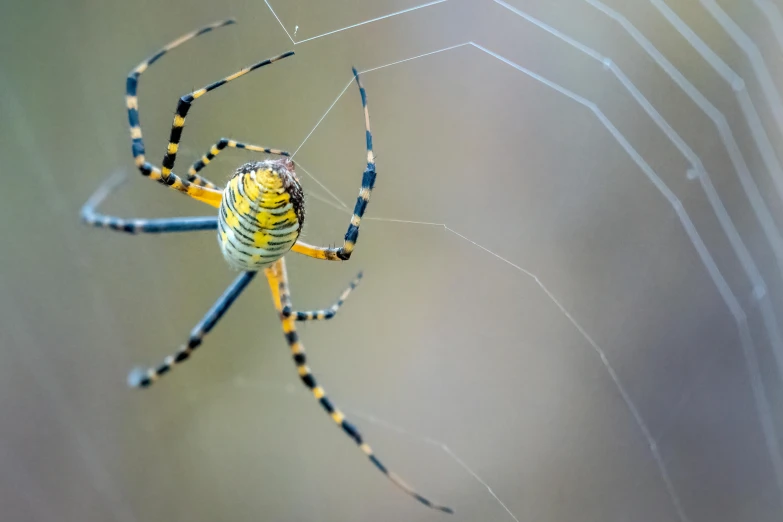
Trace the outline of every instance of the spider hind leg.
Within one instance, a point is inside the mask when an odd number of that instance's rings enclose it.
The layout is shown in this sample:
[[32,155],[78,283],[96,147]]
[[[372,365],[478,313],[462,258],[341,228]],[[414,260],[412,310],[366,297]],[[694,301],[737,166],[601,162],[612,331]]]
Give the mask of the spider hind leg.
[[300,342],[295,327],[295,318],[291,316],[285,317],[283,311],[285,307],[291,308],[291,301],[288,289],[285,261],[283,257],[273,265],[265,270],[275,306],[281,318],[282,328],[290,349],[300,378],[304,385],[311,390],[315,398],[338,426],[352,439],[378,470],[403,491],[427,507],[446,513],[454,513],[451,508],[433,502],[417,492],[396,474],[388,469],[375,455],[371,447],[364,440],[357,428],[346,419],[344,414],[330,401],[322,387],[318,384],[307,363],[304,347]]
[[156,367],[145,368],[137,367],[129,373],[127,380],[129,387],[146,388],[150,386],[165,374],[170,372],[173,367],[189,359],[194,351],[202,344],[204,337],[208,334],[252,280],[257,272],[242,272],[217,300],[197,325],[192,329],[187,342],[181,346],[177,352],[165,358],[163,362]]
[[325,309],[305,311],[294,311],[289,304],[284,305],[281,311],[283,318],[291,317],[297,321],[315,321],[332,319],[337,313],[347,298],[358,285],[363,275],[360,271],[355,278],[350,284],[342,293],[335,303],[330,307]]

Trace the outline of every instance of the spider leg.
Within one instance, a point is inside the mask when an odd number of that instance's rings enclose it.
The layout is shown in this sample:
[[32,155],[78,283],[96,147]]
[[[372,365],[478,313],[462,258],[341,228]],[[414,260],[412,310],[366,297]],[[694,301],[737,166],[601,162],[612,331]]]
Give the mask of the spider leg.
[[221,138],[210,150],[210,151],[192,165],[188,172],[188,181],[196,185],[214,189],[220,189],[214,184],[197,174],[218,155],[223,150],[227,147],[277,155],[290,156],[288,152],[277,149],[266,148],[239,142],[225,138]]
[[101,228],[108,228],[113,230],[132,234],[145,233],[157,233],[180,232],[207,230],[217,230],[217,216],[152,219],[128,219],[102,214],[97,211],[97,207],[104,201],[107,196],[125,180],[125,176],[121,173],[109,177],[104,181],[83,206],[81,210],[82,220],[87,224]]
[[143,61],[129,73],[126,82],[126,103],[134,161],[141,174],[188,195],[193,198],[215,207],[220,205],[222,194],[216,190],[191,184],[172,173],[164,176],[159,168],[146,161],[145,150],[139,118],[139,109],[137,93],[139,77],[155,62],[168,52],[189,40],[223,26],[236,23],[231,19],[216,22],[186,34],[169,43],[149,58]]
[[299,341],[295,326],[295,321],[293,317],[285,317],[282,312],[285,307],[291,304],[284,257],[265,270],[276,310],[280,313],[282,328],[292,353],[300,378],[306,387],[310,389],[323,408],[330,416],[357,445],[373,464],[397,486],[409,495],[428,507],[447,513],[454,513],[451,508],[436,504],[419,494],[396,474],[386,468],[376,456],[370,446],[366,443],[356,427],[345,419],[345,415],[332,403],[326,395],[324,389],[318,385],[307,364],[304,347]]
[[175,366],[190,358],[194,350],[200,346],[205,335],[209,333],[255,276],[257,272],[242,272],[231,284],[218,299],[197,325],[192,329],[187,343],[183,344],[177,352],[165,358],[159,366],[146,369],[142,368],[137,368],[131,371],[128,377],[128,386],[145,388],[151,385]]
[[291,248],[294,252],[318,259],[336,261],[349,259],[353,251],[358,238],[360,222],[368,204],[376,177],[376,170],[372,142],[372,138],[366,93],[357,71],[353,67],[353,73],[360,91],[365,121],[366,131],[367,165],[363,175],[361,187],[345,237],[343,246],[338,248],[318,247],[299,241]]
[[178,103],[171,130],[166,153],[162,161],[161,179],[167,183],[171,176],[183,130],[186,117],[194,101],[205,94],[218,88],[257,69],[285,58],[294,55],[293,50],[280,55],[267,59],[242,69],[231,75],[181,97]]
[[330,308],[311,311],[295,311],[291,309],[290,301],[286,304],[284,301],[281,313],[284,318],[290,317],[297,321],[327,320],[334,317],[349,295],[358,286],[363,274],[359,272],[356,277],[342,293],[336,302]]

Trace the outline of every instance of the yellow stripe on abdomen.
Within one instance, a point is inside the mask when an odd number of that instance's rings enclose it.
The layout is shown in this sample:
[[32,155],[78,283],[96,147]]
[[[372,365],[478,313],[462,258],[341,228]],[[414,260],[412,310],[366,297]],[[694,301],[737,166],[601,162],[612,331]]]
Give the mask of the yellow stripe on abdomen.
[[[243,166],[224,189],[222,202],[220,208],[218,238],[224,257],[231,266],[240,270],[255,271],[269,266],[288,252],[297,240],[301,229],[300,216],[297,212],[297,195],[288,190],[291,184],[290,179],[283,179],[289,171],[279,169],[279,162],[267,161]],[[301,198],[301,188],[297,187]]]

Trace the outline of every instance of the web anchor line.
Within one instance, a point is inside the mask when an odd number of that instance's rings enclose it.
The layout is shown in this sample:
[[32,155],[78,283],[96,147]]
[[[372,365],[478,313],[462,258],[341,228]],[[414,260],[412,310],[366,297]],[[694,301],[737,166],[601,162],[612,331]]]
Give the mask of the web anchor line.
[[415,11],[438,4],[446,2],[449,0],[436,0],[423,4],[415,6],[368,20],[330,31],[311,37],[297,41],[293,38],[300,27],[296,25],[293,37],[289,32],[270,4],[268,0],[264,0],[267,6],[293,44],[297,45],[351,29],[393,17]]

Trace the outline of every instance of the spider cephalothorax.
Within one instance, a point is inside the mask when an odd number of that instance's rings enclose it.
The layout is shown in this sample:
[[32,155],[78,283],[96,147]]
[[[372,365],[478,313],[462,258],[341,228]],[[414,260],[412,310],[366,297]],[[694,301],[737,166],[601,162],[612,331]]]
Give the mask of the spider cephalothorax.
[[297,240],[304,222],[304,198],[301,186],[293,170],[294,164],[288,157],[280,159],[246,163],[238,168],[224,190],[218,220],[218,238],[223,255],[234,269],[255,271],[270,265],[287,253]]

